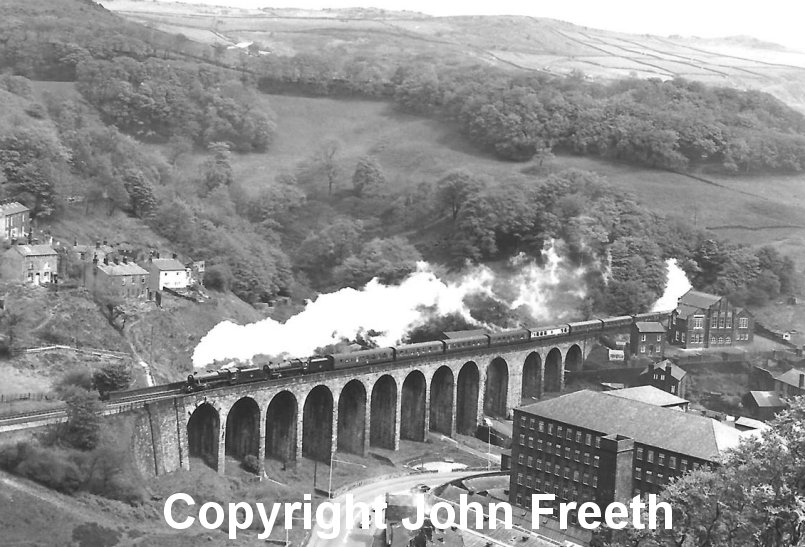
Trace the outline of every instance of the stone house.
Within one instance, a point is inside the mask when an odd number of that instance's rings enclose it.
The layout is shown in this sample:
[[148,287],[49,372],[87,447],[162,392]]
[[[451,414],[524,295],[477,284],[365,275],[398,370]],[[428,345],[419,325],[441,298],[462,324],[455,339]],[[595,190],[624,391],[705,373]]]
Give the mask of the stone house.
[[1,270],[3,279],[11,281],[33,285],[37,285],[57,282],[59,257],[56,251],[49,245],[14,245],[3,254]]

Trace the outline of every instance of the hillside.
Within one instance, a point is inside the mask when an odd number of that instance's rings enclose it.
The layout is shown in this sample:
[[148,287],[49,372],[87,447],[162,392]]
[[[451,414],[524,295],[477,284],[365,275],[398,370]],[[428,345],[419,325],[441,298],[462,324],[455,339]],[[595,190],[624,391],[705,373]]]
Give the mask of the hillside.
[[421,14],[380,10],[335,10],[313,11],[282,9],[247,10],[165,2],[151,3],[122,0],[101,3],[126,17],[170,33],[178,33],[202,43],[232,45],[257,42],[262,51],[287,56],[337,50],[346,57],[370,50],[388,62],[406,56],[453,58],[460,62],[481,61],[491,65],[547,74],[566,75],[579,70],[590,79],[608,79],[630,77],[666,79],[680,77],[720,86],[764,91],[805,112],[805,54],[755,40],[738,37],[711,39],[671,36],[632,35],[584,27],[549,19],[507,16],[461,17],[432,17]]

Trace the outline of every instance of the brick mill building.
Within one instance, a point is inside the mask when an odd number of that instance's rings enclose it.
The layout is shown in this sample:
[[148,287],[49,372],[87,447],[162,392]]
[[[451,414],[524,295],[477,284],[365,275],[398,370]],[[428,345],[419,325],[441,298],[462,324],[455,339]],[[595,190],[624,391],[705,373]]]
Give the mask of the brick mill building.
[[750,314],[743,308],[734,306],[724,297],[691,290],[678,299],[678,306],[671,314],[667,340],[672,344],[686,348],[701,348],[743,345],[752,343],[754,322]]
[[592,501],[603,507],[615,501],[626,502],[636,495],[658,493],[669,480],[697,467],[718,462],[726,449],[736,446],[743,434],[737,430],[707,417],[600,392],[583,390],[515,409],[509,495],[510,503],[531,510],[531,495],[538,493],[556,494],[557,502],[579,502]]

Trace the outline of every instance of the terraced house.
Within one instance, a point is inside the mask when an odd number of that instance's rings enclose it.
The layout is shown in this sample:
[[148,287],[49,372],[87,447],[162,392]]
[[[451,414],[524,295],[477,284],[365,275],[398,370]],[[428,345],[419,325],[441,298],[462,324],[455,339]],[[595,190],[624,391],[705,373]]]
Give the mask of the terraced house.
[[[749,434],[706,417],[629,398],[614,396],[609,392],[596,392],[583,390],[515,409],[511,461],[512,466],[509,493],[509,502],[527,510],[531,510],[531,495],[538,493],[555,494],[558,502],[596,502],[601,508],[615,501],[625,503],[636,495],[657,493],[671,480],[698,466],[716,464],[726,449],[736,446],[743,435]],[[575,523],[575,515],[571,515],[571,522]]]
[[671,315],[668,333],[669,343],[686,348],[703,348],[742,345],[751,343],[753,339],[754,320],[744,308],[734,306],[724,297],[691,290],[678,299],[678,305]]

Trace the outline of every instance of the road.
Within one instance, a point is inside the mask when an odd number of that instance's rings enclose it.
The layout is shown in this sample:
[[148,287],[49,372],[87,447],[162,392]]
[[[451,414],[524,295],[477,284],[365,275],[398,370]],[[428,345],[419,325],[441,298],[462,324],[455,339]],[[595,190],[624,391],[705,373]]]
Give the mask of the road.
[[[451,472],[420,474],[395,478],[362,486],[336,497],[333,501],[340,503],[343,509],[346,494],[352,494],[354,502],[372,503],[376,498],[384,498],[386,493],[392,493],[409,492],[411,488],[419,484],[425,484],[431,488],[462,477],[478,474],[478,471],[451,471]],[[380,531],[373,526],[365,530],[360,529],[360,523],[358,518],[352,525],[353,529],[347,529],[347,517],[342,509],[342,513],[339,526],[341,531],[338,537],[331,539],[323,539],[317,534],[320,530],[326,533],[328,527],[321,528],[318,524],[314,525],[307,547],[371,547],[375,534]]]

